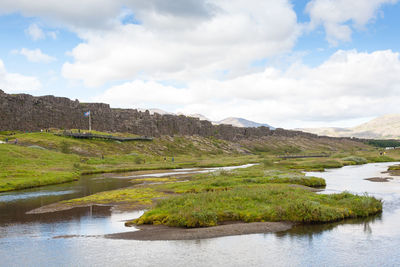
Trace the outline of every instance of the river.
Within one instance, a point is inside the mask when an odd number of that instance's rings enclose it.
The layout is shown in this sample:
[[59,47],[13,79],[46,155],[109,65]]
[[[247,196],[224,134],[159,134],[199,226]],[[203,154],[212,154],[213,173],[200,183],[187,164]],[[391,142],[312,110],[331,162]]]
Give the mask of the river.
[[61,212],[37,215],[26,215],[26,211],[57,201],[86,195],[101,191],[128,186],[128,179],[117,179],[106,175],[87,177],[77,182],[66,184],[0,194],[0,266],[167,266],[397,266],[400,260],[400,176],[386,183],[380,183],[363,180],[367,178],[388,176],[381,173],[394,163],[374,163],[364,165],[343,167],[322,172],[308,174],[326,179],[327,186],[323,193],[332,193],[346,190],[359,194],[366,192],[384,200],[384,207],[382,215],[360,220],[347,220],[343,222],[318,225],[297,226],[288,231],[274,234],[258,234],[185,241],[140,241],[105,239],[99,235],[135,230],[124,226],[124,220],[140,216],[141,212],[120,212],[112,211],[107,207],[79,208]]

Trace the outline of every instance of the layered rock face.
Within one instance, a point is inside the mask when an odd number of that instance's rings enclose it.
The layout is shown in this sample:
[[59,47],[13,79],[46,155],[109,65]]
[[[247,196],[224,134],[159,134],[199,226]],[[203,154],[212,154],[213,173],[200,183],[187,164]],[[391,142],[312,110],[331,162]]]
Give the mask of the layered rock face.
[[135,109],[120,109],[110,108],[109,104],[97,103],[81,103],[77,100],[73,101],[67,98],[50,96],[35,97],[27,94],[7,94],[0,90],[0,130],[10,130],[37,131],[41,129],[52,128],[77,129],[88,129],[88,118],[84,117],[84,113],[90,110],[92,122],[92,129],[102,131],[128,132],[146,136],[175,135],[198,135],[206,137],[214,136],[214,137],[231,141],[272,135],[276,135],[290,137],[297,136],[318,137],[315,135],[298,131],[292,131],[281,129],[271,130],[267,127],[251,128],[244,128],[234,127],[230,125],[212,125],[211,122],[185,116],[165,115],[155,114],[151,115],[148,111],[142,112]]

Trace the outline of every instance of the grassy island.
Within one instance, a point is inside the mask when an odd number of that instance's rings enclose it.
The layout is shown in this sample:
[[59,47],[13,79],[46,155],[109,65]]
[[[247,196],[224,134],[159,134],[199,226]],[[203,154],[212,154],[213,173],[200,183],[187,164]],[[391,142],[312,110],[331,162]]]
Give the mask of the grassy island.
[[330,222],[348,218],[365,217],[382,211],[382,202],[372,197],[364,196],[358,196],[346,193],[328,195],[316,194],[306,189],[274,184],[252,186],[241,186],[225,191],[204,192],[196,194],[192,193],[166,199],[160,202],[155,207],[133,222],[139,224],[164,224],[169,226],[190,227],[200,227],[215,226],[226,221],[260,222],[271,221],[285,221],[309,223]]

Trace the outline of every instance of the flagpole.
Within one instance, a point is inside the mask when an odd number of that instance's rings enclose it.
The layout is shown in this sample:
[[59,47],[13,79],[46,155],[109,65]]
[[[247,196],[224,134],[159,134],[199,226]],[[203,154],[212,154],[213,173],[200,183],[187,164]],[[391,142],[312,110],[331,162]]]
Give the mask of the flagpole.
[[89,110],[89,133],[91,130],[91,113]]

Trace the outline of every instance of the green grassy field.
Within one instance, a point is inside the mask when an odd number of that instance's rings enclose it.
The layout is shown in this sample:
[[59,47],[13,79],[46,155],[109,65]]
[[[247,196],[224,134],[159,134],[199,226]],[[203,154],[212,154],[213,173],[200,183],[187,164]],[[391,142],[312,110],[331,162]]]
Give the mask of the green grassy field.
[[[61,132],[53,129],[51,133],[43,132],[27,133],[15,132],[0,132],[0,140],[8,139],[9,144],[0,144],[0,192],[67,182],[79,179],[80,175],[104,173],[149,170],[175,169],[193,167],[209,167],[245,164],[251,162],[258,162],[260,158],[256,155],[247,155],[239,152],[235,146],[226,141],[195,137],[165,137],[157,138],[153,141],[139,141],[121,142],[102,140],[77,139],[54,135]],[[117,136],[133,136],[120,133],[112,133]],[[95,132],[99,134],[108,134],[110,133]],[[13,143],[17,139],[17,144]]]
[[67,182],[79,179],[80,176],[79,171],[75,166],[79,162],[79,158],[77,155],[69,154],[64,154],[59,152],[8,144],[0,144],[0,192],[27,188]]

